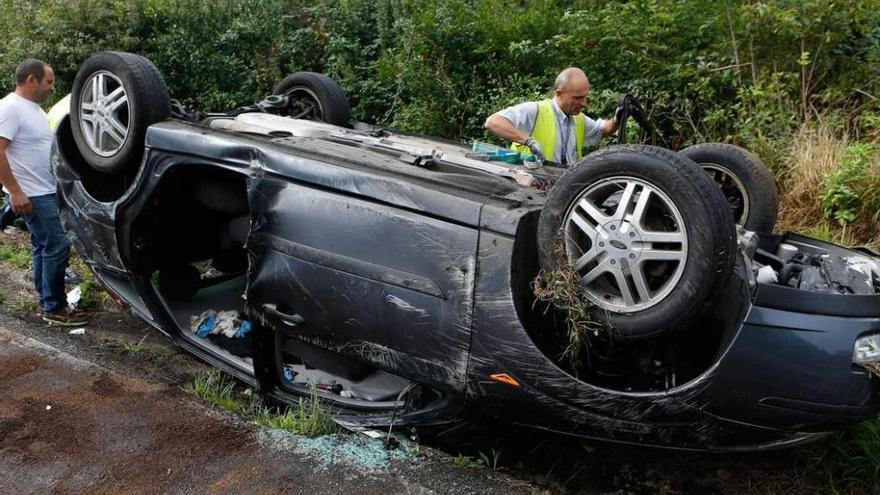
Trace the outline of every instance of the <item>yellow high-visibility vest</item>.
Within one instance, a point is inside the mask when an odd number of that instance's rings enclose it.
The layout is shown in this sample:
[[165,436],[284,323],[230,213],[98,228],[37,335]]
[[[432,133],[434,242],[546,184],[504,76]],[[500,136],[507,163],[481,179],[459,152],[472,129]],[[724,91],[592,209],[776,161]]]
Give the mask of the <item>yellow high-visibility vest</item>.
[[[535,138],[539,143],[547,159],[552,161],[556,155],[557,135],[556,117],[552,107],[551,100],[547,99],[537,103],[538,109],[535,124],[530,134],[530,136]],[[575,135],[576,157],[581,158],[583,153],[585,126],[584,114],[580,113],[574,116],[575,126]],[[530,153],[530,149],[526,146],[515,143],[513,143],[510,148],[522,152]],[[559,156],[565,157],[567,153],[563,149]]]

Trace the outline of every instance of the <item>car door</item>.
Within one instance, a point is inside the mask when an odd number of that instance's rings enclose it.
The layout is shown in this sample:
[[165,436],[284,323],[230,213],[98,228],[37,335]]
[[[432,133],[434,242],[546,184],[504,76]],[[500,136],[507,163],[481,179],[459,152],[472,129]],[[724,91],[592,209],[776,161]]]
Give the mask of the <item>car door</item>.
[[[474,227],[428,215],[390,203],[401,200],[401,196],[383,199],[354,194],[349,190],[314,186],[268,174],[250,179],[249,189],[252,223],[248,244],[250,263],[247,296],[248,311],[270,335],[256,339],[267,346],[268,366],[277,377],[286,357],[282,349],[286,340],[297,339],[388,372],[447,389],[463,390],[470,342],[478,230]],[[350,185],[358,181],[339,181]]]

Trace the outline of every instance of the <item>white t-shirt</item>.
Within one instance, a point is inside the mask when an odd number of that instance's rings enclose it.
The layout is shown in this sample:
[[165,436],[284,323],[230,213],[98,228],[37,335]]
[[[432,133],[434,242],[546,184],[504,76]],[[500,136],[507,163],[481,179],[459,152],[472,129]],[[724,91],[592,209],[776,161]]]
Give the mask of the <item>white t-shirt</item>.
[[[553,97],[551,103],[556,120],[558,138],[561,142],[557,144],[555,155],[547,158],[557,163],[563,163],[563,156],[567,167],[576,161],[576,142],[574,138],[575,128],[574,118],[567,115],[559,108]],[[534,128],[538,111],[538,102],[526,102],[500,110],[498,114],[508,119],[520,130],[530,134]],[[594,120],[585,116],[585,127],[584,146],[592,146],[598,144],[603,136],[604,119]],[[565,156],[561,155],[564,150]]]
[[[50,128],[47,116],[38,104],[20,96],[13,92],[0,100],[0,136],[10,141],[6,151],[12,174],[25,194],[30,197],[56,193],[56,186],[50,164],[50,157],[53,134]],[[4,186],[4,191],[8,191]]]

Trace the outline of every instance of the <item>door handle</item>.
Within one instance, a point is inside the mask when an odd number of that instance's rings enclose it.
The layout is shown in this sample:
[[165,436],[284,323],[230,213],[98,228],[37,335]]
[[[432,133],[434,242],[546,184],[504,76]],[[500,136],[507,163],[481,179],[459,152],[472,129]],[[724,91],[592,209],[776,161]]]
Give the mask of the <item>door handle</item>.
[[292,327],[300,326],[306,321],[300,314],[290,314],[277,310],[277,304],[267,303],[262,306],[265,311],[281,320],[285,324]]

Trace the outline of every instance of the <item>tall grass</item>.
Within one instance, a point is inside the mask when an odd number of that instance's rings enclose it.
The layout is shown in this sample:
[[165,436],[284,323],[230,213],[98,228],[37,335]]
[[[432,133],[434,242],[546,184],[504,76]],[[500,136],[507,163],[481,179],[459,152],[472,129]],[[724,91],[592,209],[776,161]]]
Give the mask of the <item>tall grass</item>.
[[877,215],[880,202],[880,155],[874,152],[875,147],[862,143],[850,143],[826,127],[821,125],[803,126],[793,135],[784,164],[777,173],[777,181],[780,191],[780,209],[777,229],[798,231],[824,239],[849,245],[880,245],[880,226]]
[[818,447],[810,464],[817,467],[829,484],[828,488],[834,492],[845,491],[863,490],[867,493],[877,493],[880,488],[880,421],[876,419],[864,422],[845,431],[834,434],[822,447]]

